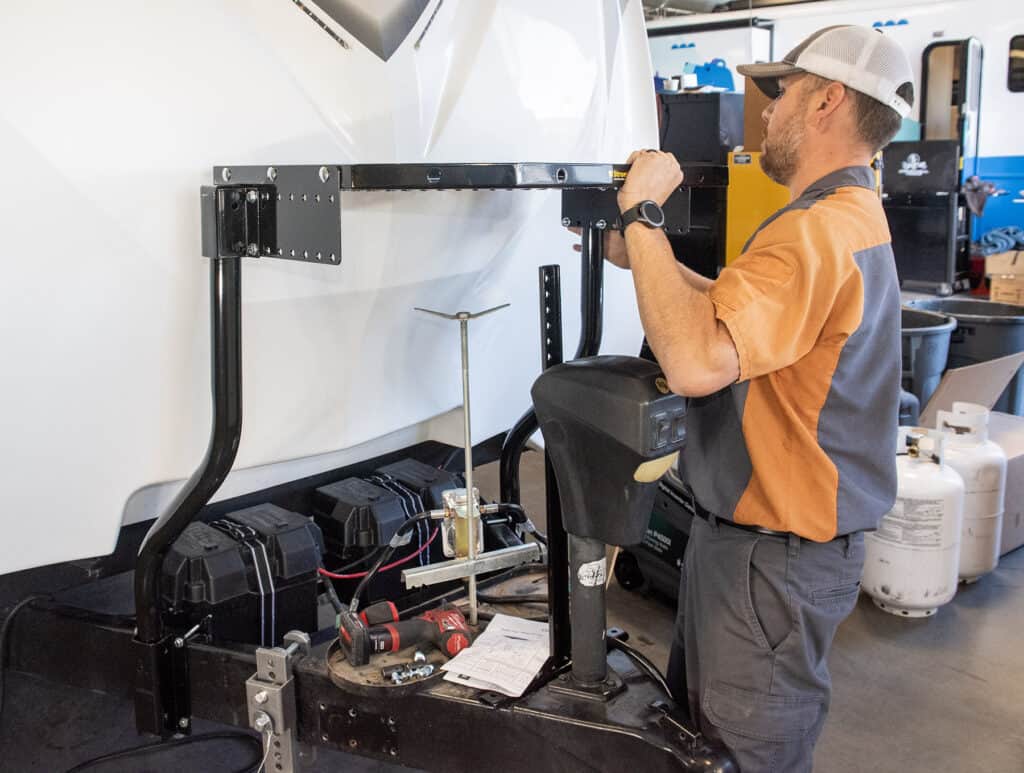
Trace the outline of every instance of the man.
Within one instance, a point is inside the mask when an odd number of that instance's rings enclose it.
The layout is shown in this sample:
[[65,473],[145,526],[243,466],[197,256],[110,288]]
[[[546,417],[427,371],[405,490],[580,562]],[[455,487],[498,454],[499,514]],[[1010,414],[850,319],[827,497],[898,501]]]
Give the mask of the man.
[[656,227],[659,207],[683,180],[672,154],[638,150],[619,196],[625,237],[608,236],[608,259],[632,271],[645,336],[675,392],[691,398],[682,474],[694,493],[696,512],[684,565],[669,681],[705,733],[726,743],[746,773],[811,770],[813,748],[827,715],[831,685],[826,659],[837,627],[855,606],[863,563],[863,530],[874,529],[896,498],[895,448],[900,372],[900,301],[890,237],[869,164],[875,153],[892,139],[913,103],[912,71],[904,53],[893,40],[865,27],[841,26],[818,31],[777,63],[740,66],[773,101],[765,111],[764,172],[791,191],[791,203],[762,224],[738,259],[713,282],[677,264],[664,233]]

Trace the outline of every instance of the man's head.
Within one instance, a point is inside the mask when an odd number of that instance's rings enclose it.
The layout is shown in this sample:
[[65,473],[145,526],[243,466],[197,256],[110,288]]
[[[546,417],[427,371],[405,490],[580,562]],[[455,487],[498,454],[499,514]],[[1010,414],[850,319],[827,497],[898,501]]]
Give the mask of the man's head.
[[739,66],[738,71],[753,78],[758,87],[774,100],[764,112],[765,140],[761,163],[766,173],[777,182],[788,185],[805,159],[830,155],[837,149],[855,150],[869,157],[886,145],[898,131],[902,120],[911,110],[914,97],[910,63],[902,49],[893,40],[867,27],[840,26],[819,30],[804,41],[779,62]]

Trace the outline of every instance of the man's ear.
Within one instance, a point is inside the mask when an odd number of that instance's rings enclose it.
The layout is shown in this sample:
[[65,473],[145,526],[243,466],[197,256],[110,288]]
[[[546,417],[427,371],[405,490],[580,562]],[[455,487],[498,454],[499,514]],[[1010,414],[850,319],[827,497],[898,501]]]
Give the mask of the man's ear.
[[814,107],[812,112],[811,119],[815,126],[821,127],[823,123],[831,119],[843,103],[847,101],[848,96],[845,85],[832,80],[826,87],[820,89],[812,96],[811,103]]

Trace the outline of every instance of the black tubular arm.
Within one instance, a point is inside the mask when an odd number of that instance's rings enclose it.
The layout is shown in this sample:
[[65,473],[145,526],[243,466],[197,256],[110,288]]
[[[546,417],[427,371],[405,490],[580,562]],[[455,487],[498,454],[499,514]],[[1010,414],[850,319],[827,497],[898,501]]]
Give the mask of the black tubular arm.
[[241,258],[211,259],[210,272],[210,287],[212,426],[208,448],[201,464],[150,530],[138,556],[135,575],[135,592],[138,640],[145,643],[157,642],[163,634],[160,585],[163,561],[173,543],[217,491],[230,471],[238,449],[242,422],[241,296]]
[[604,241],[605,231],[590,227],[583,230],[581,278],[581,325],[580,340],[574,359],[593,356],[599,352],[602,336],[603,300]]

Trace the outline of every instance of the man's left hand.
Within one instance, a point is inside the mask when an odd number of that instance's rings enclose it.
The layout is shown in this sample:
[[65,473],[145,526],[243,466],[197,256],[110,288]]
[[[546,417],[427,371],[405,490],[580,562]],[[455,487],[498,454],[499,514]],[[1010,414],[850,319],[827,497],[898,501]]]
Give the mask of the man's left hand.
[[672,153],[650,150],[639,150],[632,153],[627,161],[631,168],[622,187],[618,193],[619,209],[623,212],[642,201],[651,200],[661,206],[683,181],[683,174],[678,161]]

